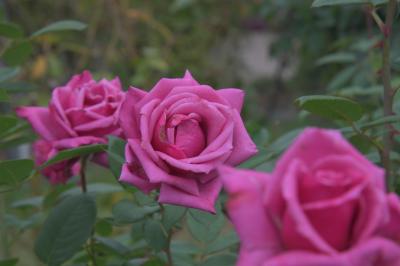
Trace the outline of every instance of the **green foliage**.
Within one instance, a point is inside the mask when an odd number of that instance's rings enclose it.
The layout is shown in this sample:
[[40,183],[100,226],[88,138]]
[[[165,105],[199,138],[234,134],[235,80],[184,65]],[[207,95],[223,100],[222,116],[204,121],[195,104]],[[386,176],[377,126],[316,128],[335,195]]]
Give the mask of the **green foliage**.
[[95,223],[96,215],[96,205],[93,199],[87,195],[75,195],[67,198],[52,210],[41,231],[35,244],[35,251],[38,257],[47,265],[54,266],[60,265],[71,257],[80,250],[82,246],[90,236]]
[[107,152],[108,156],[108,160],[110,167],[110,169],[116,178],[119,178],[122,166],[125,161],[125,149],[126,141],[123,140],[114,136],[109,136],[108,139],[108,147]]
[[356,121],[360,119],[363,114],[363,110],[361,106],[357,103],[349,99],[341,97],[334,96],[320,95],[314,95],[310,96],[303,96],[297,99],[296,102],[300,108],[305,110],[311,113],[319,115],[328,118],[332,119],[336,119],[348,121]]
[[33,49],[32,45],[30,41],[17,41],[13,43],[4,51],[3,55],[2,53],[2,58],[8,65],[13,66],[17,66],[23,64],[28,58],[31,54],[33,50]]
[[79,21],[71,20],[65,20],[63,21],[58,21],[48,25],[41,29],[33,33],[31,36],[34,37],[49,33],[54,32],[69,30],[74,30],[79,31],[84,30],[87,26],[87,25]]
[[147,219],[145,224],[144,227],[144,237],[149,246],[156,251],[160,251],[163,249],[167,248],[168,244],[168,241],[166,233],[163,229],[161,224],[159,221],[151,219]]
[[18,259],[16,258],[12,258],[14,259],[10,259],[0,260],[0,266],[13,266],[17,265],[18,261]]
[[81,156],[89,155],[95,153],[104,151],[107,149],[107,145],[101,144],[92,144],[94,145],[89,145],[81,146],[77,148],[64,150],[59,152],[59,153],[40,166],[40,170],[46,167],[56,163],[74,158]]
[[187,209],[183,207],[179,206],[169,205],[164,205],[163,208],[162,223],[166,231],[167,230],[168,231],[172,229],[176,223],[180,221],[185,214]]
[[113,206],[112,212],[116,224],[129,224],[134,223],[145,218],[147,214],[148,215],[151,214],[159,210],[159,206],[139,206],[134,203],[134,202],[126,200],[122,200]]
[[387,2],[387,0],[314,0],[312,4],[312,7],[333,6],[340,5],[361,4],[368,4],[377,5],[382,4]]
[[12,38],[14,39],[23,37],[23,31],[19,25],[11,23],[4,22],[0,22],[0,36],[3,36],[8,38]]
[[34,165],[33,161],[28,159],[22,159],[18,160],[12,160],[0,161],[0,171],[1,175],[0,182],[0,187],[3,186],[10,187],[14,187],[20,184],[29,177],[33,169]]

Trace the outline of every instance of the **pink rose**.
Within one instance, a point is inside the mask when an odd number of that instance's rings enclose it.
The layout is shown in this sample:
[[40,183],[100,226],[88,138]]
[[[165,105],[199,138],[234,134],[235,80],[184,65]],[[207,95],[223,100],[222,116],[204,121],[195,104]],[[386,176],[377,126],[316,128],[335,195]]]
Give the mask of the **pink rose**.
[[241,247],[238,265],[291,266],[362,266],[400,266],[400,247],[399,243],[400,229],[400,202],[396,195],[387,196],[384,187],[384,172],[365,158],[343,138],[338,131],[310,128],[304,131],[278,161],[276,168],[271,175],[247,170],[237,170],[227,167],[219,168],[224,185],[229,195],[227,206],[230,217],[241,239]]
[[[104,143],[107,141],[96,137],[92,137],[82,137],[73,140],[67,139],[48,141],[40,139],[34,142],[33,147],[36,165],[41,165],[56,155],[60,151],[67,149],[71,149],[83,145],[87,145],[93,143]],[[72,176],[79,174],[80,168],[79,158],[74,158],[69,160],[63,161],[49,166],[42,170],[42,174],[46,176],[49,180],[51,184],[55,184],[64,183]],[[96,162],[101,163],[101,158],[99,159],[97,155],[93,158]]]
[[183,78],[171,79],[162,78],[149,93],[132,87],[128,92],[120,113],[120,123],[124,133],[128,140],[126,148],[126,160],[121,173],[120,181],[131,184],[146,192],[160,187],[159,202],[179,205],[202,209],[214,213],[214,204],[221,187],[221,182],[216,177],[215,167],[221,164],[236,165],[254,155],[257,151],[244,126],[240,116],[244,95],[243,91],[236,89],[227,89],[215,90],[207,85],[200,85],[187,71]]
[[[118,117],[121,103],[124,98],[124,92],[122,91],[120,82],[118,78],[110,81],[103,79],[98,82],[92,79],[91,75],[88,71],[84,71],[81,75],[76,75],[64,86],[55,88],[52,93],[52,97],[48,107],[19,107],[16,111],[19,116],[28,120],[41,139],[34,146],[34,152],[38,162],[43,162],[56,154],[59,150],[70,148],[75,148],[79,146],[98,143],[105,143],[106,139],[106,135],[121,135],[121,130],[118,124]],[[49,169],[57,169],[56,165],[42,172],[55,182],[64,181],[74,174],[70,171],[63,171],[64,175],[58,170],[56,174]],[[97,160],[103,164],[104,160]]]

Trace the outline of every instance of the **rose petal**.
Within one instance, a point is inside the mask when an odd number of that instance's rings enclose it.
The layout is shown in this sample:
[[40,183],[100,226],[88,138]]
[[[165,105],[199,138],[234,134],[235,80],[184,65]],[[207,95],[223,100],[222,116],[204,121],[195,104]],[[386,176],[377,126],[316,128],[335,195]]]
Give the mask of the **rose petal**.
[[234,126],[233,141],[233,146],[234,148],[230,157],[227,161],[227,164],[233,165],[237,165],[255,155],[258,151],[256,146],[250,137],[247,131],[244,126],[243,122],[238,112],[235,109],[233,112],[233,117],[235,128]]
[[148,193],[154,189],[158,188],[159,184],[150,183],[147,178],[143,178],[139,176],[133,172],[129,169],[129,164],[125,163],[122,168],[121,173],[121,175],[118,181],[130,184],[138,188],[145,193]]
[[174,204],[188,207],[201,209],[208,212],[215,213],[215,209],[214,205],[220,191],[221,187],[221,183],[217,178],[207,183],[199,185],[199,194],[197,195],[189,194],[182,190],[174,186],[171,186],[165,183],[161,184],[159,200],[157,200],[161,203]]
[[159,168],[150,158],[140,145],[139,140],[135,139],[129,139],[128,144],[135,156],[137,157],[138,161],[143,168],[148,178],[151,183],[164,183],[175,186],[191,194],[195,195],[199,195],[199,189],[196,181],[192,179],[183,177],[179,177],[174,175],[169,174],[165,171]]
[[[282,248],[281,242],[278,235],[278,231],[276,227],[264,206],[262,200],[269,177],[270,178],[268,174],[247,170],[237,170],[233,168],[224,166],[219,166],[218,171],[225,188],[230,196],[227,205],[229,215],[241,240],[241,248],[239,261],[241,265],[259,265],[265,259],[280,251]],[[245,264],[249,260],[253,263]]]
[[245,93],[242,90],[234,88],[224,88],[226,89],[221,89],[217,90],[217,94],[222,98],[226,100],[230,105],[230,106],[234,108],[240,113],[243,105]]
[[48,140],[53,140],[68,137],[69,135],[54,119],[50,113],[48,108],[42,107],[20,107],[15,111],[19,117],[27,119],[34,129],[43,139]]
[[336,250],[331,247],[321,236],[312,225],[305,214],[299,201],[299,180],[301,176],[307,174],[308,169],[303,163],[298,160],[294,159],[287,170],[283,178],[281,190],[282,190],[282,194],[285,201],[286,209],[282,221],[282,237],[286,247],[290,249],[301,249],[312,250],[329,254],[335,254]]
[[398,195],[394,193],[390,193],[387,197],[387,203],[389,207],[390,213],[389,219],[387,219],[384,223],[381,229],[380,234],[390,239],[392,239],[399,243],[400,243],[400,202],[399,197]]
[[139,113],[136,108],[136,104],[146,95],[146,92],[139,89],[133,87],[129,87],[131,88],[126,92],[125,99],[123,100],[119,114],[119,123],[123,131],[126,138],[136,138],[140,137],[139,124]]

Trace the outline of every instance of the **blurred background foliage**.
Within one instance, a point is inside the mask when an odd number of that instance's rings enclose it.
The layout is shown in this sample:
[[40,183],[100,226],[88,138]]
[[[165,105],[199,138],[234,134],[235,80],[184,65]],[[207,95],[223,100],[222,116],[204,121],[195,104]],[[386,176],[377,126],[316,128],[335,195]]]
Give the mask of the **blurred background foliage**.
[[[310,94],[325,94],[343,96],[361,102],[364,113],[361,122],[368,122],[382,115],[382,88],[380,79],[381,59],[380,43],[382,36],[369,14],[369,7],[360,5],[310,9],[312,1],[270,0],[167,0],[142,1],[134,0],[83,0],[77,1],[55,0],[0,0],[0,21],[14,23],[22,29],[21,35],[14,38],[0,37],[0,92],[5,91],[10,99],[8,103],[0,102],[0,109],[4,115],[12,117],[14,107],[21,105],[46,105],[53,88],[66,82],[72,75],[88,69],[98,78],[119,76],[126,90],[130,85],[148,90],[162,77],[180,77],[188,68],[199,82],[209,84],[215,88],[236,87],[246,90],[246,103],[242,114],[248,129],[261,149],[262,161],[250,161],[246,166],[255,166],[263,170],[270,170],[274,160],[298,131],[289,131],[308,125],[315,125],[340,128],[349,126],[348,122],[327,120],[299,110],[293,101],[300,96]],[[20,257],[20,265],[40,265],[32,251],[33,241],[49,209],[70,185],[50,189],[46,182],[39,178],[33,178],[18,190],[4,195],[1,201],[6,212],[2,217],[4,254]],[[99,216],[104,218],[98,220],[100,249],[104,252],[119,250],[129,237],[139,239],[134,228],[132,235],[120,234],[129,230],[125,228],[110,229],[106,217],[115,215],[116,210],[110,211],[114,203],[127,197],[115,183],[111,174],[91,165],[89,179],[109,185],[93,187],[98,196]],[[11,135],[2,136],[0,159],[29,157],[29,145],[20,145],[32,141],[34,136],[27,125],[19,121]],[[77,20],[88,26],[78,31],[62,31],[34,36],[30,35],[49,24],[61,20]],[[397,33],[393,38],[392,60],[393,64],[393,86],[400,86],[400,37]],[[350,130],[345,131],[356,146],[375,160],[379,160],[370,143]],[[184,266],[186,257],[197,253],[192,250],[180,255]],[[106,242],[109,235],[116,236],[119,242]],[[370,135],[377,138],[383,129],[373,130]],[[229,235],[229,243],[238,244],[234,236]],[[232,253],[223,254],[228,261],[232,261]],[[392,31],[399,32],[398,19]],[[217,265],[222,261],[215,260],[206,265]],[[384,8],[377,8],[378,14],[384,15]],[[159,265],[156,258],[150,265]],[[136,248],[146,244],[136,242]],[[125,265],[140,265],[140,261]],[[400,105],[395,104],[395,110],[400,110]],[[33,198],[20,202],[29,195]],[[140,196],[134,200],[140,205]],[[200,259],[208,258],[205,252]],[[205,246],[200,239],[200,248]]]

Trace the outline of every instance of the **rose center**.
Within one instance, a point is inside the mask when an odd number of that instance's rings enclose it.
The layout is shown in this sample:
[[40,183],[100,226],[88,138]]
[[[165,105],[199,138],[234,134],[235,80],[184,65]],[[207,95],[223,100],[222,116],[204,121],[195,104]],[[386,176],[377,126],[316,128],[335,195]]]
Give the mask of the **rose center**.
[[206,145],[205,138],[202,127],[201,118],[198,114],[192,113],[187,115],[183,114],[174,114],[166,120],[165,116],[161,117],[156,129],[156,133],[153,139],[153,144],[158,150],[166,153],[173,157],[178,159],[192,157],[199,155]]

